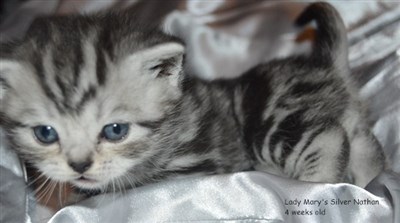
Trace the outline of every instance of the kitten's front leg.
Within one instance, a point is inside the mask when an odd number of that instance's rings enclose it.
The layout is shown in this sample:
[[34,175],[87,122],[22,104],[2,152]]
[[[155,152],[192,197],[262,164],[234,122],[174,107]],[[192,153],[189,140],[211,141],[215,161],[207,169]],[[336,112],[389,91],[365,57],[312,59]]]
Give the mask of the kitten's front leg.
[[359,130],[350,142],[351,146],[349,167],[351,174],[351,176],[354,180],[354,184],[355,184],[361,187],[364,187],[385,168],[385,165],[389,165],[385,161],[385,156],[378,142],[375,138],[373,134],[366,130]]
[[340,128],[332,128],[321,132],[321,133],[316,136],[300,156],[297,164],[294,170],[294,177],[300,180],[314,182],[335,183],[342,182],[345,180],[349,158],[350,145],[344,131]]

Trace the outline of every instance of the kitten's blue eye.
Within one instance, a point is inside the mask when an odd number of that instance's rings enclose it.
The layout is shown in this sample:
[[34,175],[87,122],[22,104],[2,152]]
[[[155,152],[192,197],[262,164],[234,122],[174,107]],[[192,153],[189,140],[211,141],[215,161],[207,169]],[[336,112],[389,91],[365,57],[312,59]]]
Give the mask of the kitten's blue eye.
[[41,142],[45,144],[51,144],[57,141],[58,141],[58,135],[56,131],[53,127],[49,126],[41,125],[33,128],[34,133],[37,139]]
[[129,124],[125,123],[115,123],[111,124],[105,125],[102,131],[102,135],[106,140],[111,141],[117,141],[122,139],[127,135],[129,128]]

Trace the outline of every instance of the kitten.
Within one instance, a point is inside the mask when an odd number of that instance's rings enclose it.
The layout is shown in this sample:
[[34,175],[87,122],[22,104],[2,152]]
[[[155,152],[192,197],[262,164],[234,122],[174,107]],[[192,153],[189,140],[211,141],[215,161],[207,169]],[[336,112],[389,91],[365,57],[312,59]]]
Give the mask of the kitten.
[[113,13],[84,16],[64,16],[45,18],[35,21],[22,41],[2,46],[0,80],[3,91],[1,95],[0,124],[6,131],[12,146],[25,162],[32,165],[48,178],[58,182],[67,182],[79,188],[105,191],[138,186],[166,179],[190,175],[218,174],[256,169],[305,181],[337,183],[348,180],[363,187],[384,168],[383,152],[366,125],[358,100],[349,78],[345,29],[342,21],[336,10],[326,3],[316,3],[308,7],[298,18],[297,23],[302,26],[315,19],[318,27],[315,44],[311,54],[272,61],[255,67],[237,78],[209,81],[190,76],[183,68],[185,48],[181,40],[161,32],[155,26],[139,24],[127,13]]

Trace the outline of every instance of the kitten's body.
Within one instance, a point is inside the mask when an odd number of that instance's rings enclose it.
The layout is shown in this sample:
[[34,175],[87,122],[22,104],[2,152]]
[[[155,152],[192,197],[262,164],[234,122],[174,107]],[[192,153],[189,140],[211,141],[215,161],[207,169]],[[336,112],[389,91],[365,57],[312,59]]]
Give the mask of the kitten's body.
[[[1,81],[6,94],[2,95],[1,123],[14,147],[25,161],[32,164],[47,176],[57,181],[68,182],[85,189],[106,189],[117,185],[125,187],[137,186],[168,178],[194,174],[213,174],[258,169],[302,180],[322,182],[344,182],[349,175],[357,185],[364,186],[383,169],[383,152],[371,136],[362,117],[362,112],[347,80],[348,72],[345,59],[338,59],[345,53],[342,24],[339,17],[331,24],[326,19],[338,15],[326,4],[317,4],[302,16],[298,23],[304,24],[315,17],[323,26],[318,36],[312,55],[278,60],[257,66],[237,79],[207,81],[198,79],[183,73],[182,64],[184,49],[180,40],[157,31],[154,27],[142,27],[135,24],[130,16],[111,14],[105,16],[52,18],[48,21],[39,21],[32,27],[24,41],[3,50],[1,58]],[[106,141],[101,130],[111,123],[130,123],[129,133],[118,141]],[[57,130],[59,141],[44,145],[36,140],[31,129],[39,125],[50,126]],[[324,9],[328,16],[315,14],[315,8]],[[75,165],[85,163],[84,171]]]

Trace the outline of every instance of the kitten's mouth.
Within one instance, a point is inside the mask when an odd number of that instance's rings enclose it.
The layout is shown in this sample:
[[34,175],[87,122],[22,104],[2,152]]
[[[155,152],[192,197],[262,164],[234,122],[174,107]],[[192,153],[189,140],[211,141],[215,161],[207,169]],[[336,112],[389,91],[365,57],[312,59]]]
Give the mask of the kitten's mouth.
[[83,176],[80,177],[75,180],[82,183],[95,183],[99,181],[93,179],[87,178]]
[[78,178],[77,178],[71,182],[80,188],[90,188],[88,189],[97,188],[99,183],[99,182],[100,181],[96,180],[82,176]]

